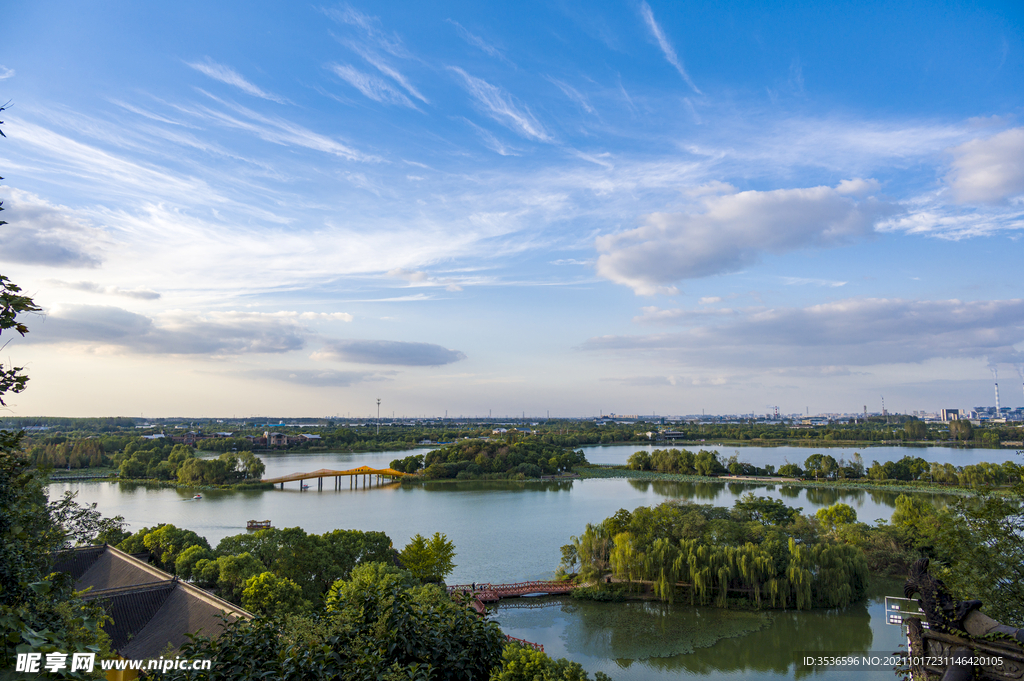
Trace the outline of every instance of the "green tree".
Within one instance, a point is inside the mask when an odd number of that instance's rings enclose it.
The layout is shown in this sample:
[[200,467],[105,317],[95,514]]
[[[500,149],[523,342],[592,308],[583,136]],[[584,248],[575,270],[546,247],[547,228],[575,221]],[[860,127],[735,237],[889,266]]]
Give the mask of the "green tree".
[[939,574],[950,588],[963,599],[979,599],[983,601],[986,614],[1014,627],[1024,627],[1024,484],[1018,482],[1008,498],[984,494],[954,502],[951,512],[935,529],[935,534],[944,552],[943,562],[946,567]]
[[963,419],[957,419],[949,423],[949,429],[951,438],[960,441],[970,441],[973,437],[973,426],[969,420]]
[[[24,456],[20,453],[23,431],[0,430],[0,645],[0,669],[14,670],[16,653],[61,651],[67,653],[82,652],[109,653],[109,642],[99,627],[106,616],[97,604],[86,604],[74,595],[69,575],[53,573],[54,559],[58,552],[74,544],[94,541],[97,533],[115,531],[117,527],[101,527],[99,514],[93,508],[80,507],[69,493],[57,502],[48,503],[44,472],[29,469]],[[9,341],[3,336],[12,330],[23,337],[29,330],[19,317],[27,313],[39,312],[39,307],[5,276],[0,275],[0,348]],[[28,380],[21,367],[0,364],[0,406],[5,406],[4,395],[22,393]],[[85,678],[85,672],[67,673],[63,676]]]
[[[190,530],[182,529],[168,523],[159,526],[151,530],[147,529],[135,534],[143,533],[141,543],[144,550],[149,550],[153,556],[158,566],[172,573],[176,570],[176,560],[182,552],[193,546],[200,546],[210,551],[209,544],[205,538]],[[125,542],[124,545],[130,548],[137,548],[134,543]]]
[[[590,678],[580,663],[569,661],[563,658],[556,660],[537,650],[514,643],[507,644],[502,652],[500,668],[491,672],[490,681],[589,681]],[[610,681],[610,677],[602,672],[595,672],[594,681]]]
[[844,503],[838,502],[828,507],[819,509],[815,514],[817,518],[826,529],[831,531],[840,526],[857,522],[856,511],[850,506]]
[[180,577],[184,579],[192,579],[196,564],[201,560],[208,560],[212,558],[214,554],[206,547],[201,545],[195,544],[182,551],[177,557],[174,564],[174,572]]
[[804,469],[808,476],[812,476],[816,479],[823,473],[824,467],[824,458],[819,452],[811,455],[805,460]]
[[745,520],[754,521],[767,525],[786,525],[793,522],[800,514],[802,507],[790,507],[780,499],[772,499],[768,497],[758,497],[751,493],[746,493],[734,505],[734,516]]
[[628,459],[627,464],[630,469],[635,470],[651,470],[651,456],[647,451],[640,450],[631,455]]
[[240,604],[243,591],[249,578],[265,572],[266,568],[259,560],[247,553],[236,556],[222,556],[217,559],[218,568],[217,585],[220,596],[232,602]]
[[309,609],[309,603],[302,598],[302,588],[290,579],[279,577],[272,572],[266,571],[247,579],[242,590],[241,603],[242,607],[256,615],[300,613]]
[[700,450],[696,456],[694,462],[694,467],[697,474],[703,476],[716,476],[724,474],[727,471],[719,460],[717,451],[712,451]]
[[441,581],[455,569],[456,565],[452,562],[456,554],[454,544],[444,534],[436,533],[428,540],[417,533],[399,554],[399,558],[403,566],[417,578],[426,581]]

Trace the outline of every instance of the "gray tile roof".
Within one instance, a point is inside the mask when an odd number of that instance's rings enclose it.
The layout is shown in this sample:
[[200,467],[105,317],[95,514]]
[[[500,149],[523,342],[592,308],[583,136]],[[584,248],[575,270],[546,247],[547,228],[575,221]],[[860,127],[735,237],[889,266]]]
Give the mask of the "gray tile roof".
[[232,622],[239,618],[252,619],[250,613],[199,588],[185,582],[113,547],[103,546],[75,549],[58,560],[54,569],[70,573],[76,580],[75,590],[91,589],[82,595],[86,600],[100,602],[112,620],[104,625],[104,630],[111,638],[112,648],[126,659],[156,658],[169,652],[173,655],[187,639],[186,633],[200,633],[212,637],[218,636],[224,623],[221,616]]

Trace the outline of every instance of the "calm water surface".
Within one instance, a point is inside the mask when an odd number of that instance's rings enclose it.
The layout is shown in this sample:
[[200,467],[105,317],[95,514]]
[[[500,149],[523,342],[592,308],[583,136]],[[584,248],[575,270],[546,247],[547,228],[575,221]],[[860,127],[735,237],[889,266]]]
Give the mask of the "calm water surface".
[[[298,489],[298,482],[270,491],[204,490],[201,501],[193,501],[191,490],[106,482],[52,483],[51,499],[70,489],[106,515],[123,515],[132,530],[167,522],[196,531],[215,545],[223,537],[243,532],[248,519],[270,519],[276,528],[298,526],[316,534],[340,528],[385,531],[399,548],[414,534],[444,533],[457,545],[456,568],[450,582],[503,582],[550,578],[559,560],[559,548],[591,523],[599,522],[621,508],[632,509],[676,498],[727,506],[748,491],[782,500],[809,513],[840,500],[854,507],[863,522],[891,516],[896,493],[882,491],[809,489],[781,485],[751,486],[734,483],[692,483],[614,479],[519,483],[478,481],[430,484],[406,488],[396,485],[351,490],[346,480],[338,492],[327,478],[324,491]],[[543,643],[548,652],[582,662],[589,671],[603,670],[617,679],[647,679],[683,673],[716,678],[800,678],[794,663],[796,650],[895,650],[901,641],[899,628],[885,625],[880,602],[860,603],[838,612],[777,613],[767,622],[762,615],[646,603],[606,604],[567,601],[536,608],[500,607],[496,616],[508,634]],[[263,454],[267,477],[326,468],[384,467],[393,459],[428,450],[410,452],[286,454]],[[861,451],[866,461],[896,459],[908,453],[960,464],[1011,459],[1014,453],[996,450],[969,450],[874,448]],[[740,459],[759,465],[803,461],[814,448],[739,448]],[[588,459],[596,463],[622,463],[638,446],[586,448]],[[936,505],[949,502],[947,495],[926,495]],[[716,447],[726,457],[735,450]]]

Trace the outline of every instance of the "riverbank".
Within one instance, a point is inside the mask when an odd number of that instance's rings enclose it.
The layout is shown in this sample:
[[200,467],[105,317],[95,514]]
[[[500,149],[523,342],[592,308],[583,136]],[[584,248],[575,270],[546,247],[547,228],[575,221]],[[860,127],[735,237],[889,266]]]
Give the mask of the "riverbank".
[[138,485],[144,485],[149,487],[182,489],[191,490],[244,490],[248,491],[255,490],[271,490],[275,487],[272,483],[252,482],[245,482],[233,484],[209,485],[201,485],[182,483],[170,480],[123,478],[118,477],[116,471],[105,475],[97,474],[92,474],[65,476],[58,476],[50,475],[48,479],[50,483],[100,481]]

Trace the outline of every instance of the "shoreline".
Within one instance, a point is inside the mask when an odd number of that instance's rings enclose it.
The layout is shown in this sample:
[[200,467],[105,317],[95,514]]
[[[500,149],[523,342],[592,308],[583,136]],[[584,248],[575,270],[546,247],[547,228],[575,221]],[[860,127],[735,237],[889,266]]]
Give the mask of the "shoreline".
[[581,467],[573,471],[580,473],[580,479],[611,479],[620,478],[656,481],[743,484],[753,487],[763,487],[769,485],[887,491],[942,493],[966,496],[983,492],[1001,494],[1009,491],[1009,487],[977,489],[958,486],[945,486],[933,483],[920,481],[905,481],[839,480],[827,481],[801,480],[793,478],[773,478],[762,476],[704,476],[652,471],[639,471],[621,467],[594,465],[588,468]]

